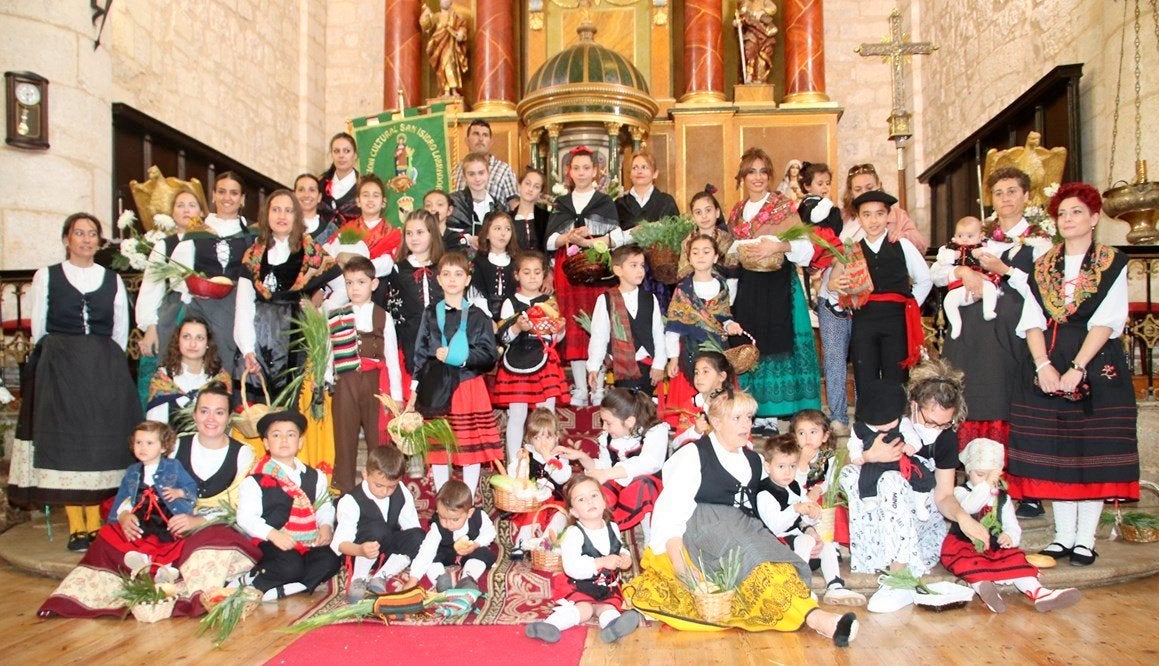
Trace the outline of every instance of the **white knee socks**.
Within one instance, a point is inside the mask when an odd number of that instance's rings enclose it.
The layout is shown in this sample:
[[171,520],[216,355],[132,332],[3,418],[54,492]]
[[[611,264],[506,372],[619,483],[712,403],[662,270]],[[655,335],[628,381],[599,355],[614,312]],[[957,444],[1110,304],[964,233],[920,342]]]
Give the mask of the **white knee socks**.
[[580,621],[580,614],[578,609],[575,605],[569,604],[568,605],[558,606],[544,622],[551,625],[562,631],[578,625]]
[[1078,502],[1071,502],[1053,501],[1052,507],[1055,525],[1055,533],[1053,541],[1067,548],[1073,548],[1075,544],[1078,509]]
[[463,466],[463,481],[468,487],[472,494],[472,498],[475,497],[481,473],[481,464],[477,463]]
[[524,439],[524,431],[529,407],[528,403],[512,403],[508,409],[508,417],[506,429],[506,441],[507,463],[509,467],[513,466]]
[[1099,521],[1102,511],[1103,502],[1099,500],[1077,501],[1077,516],[1075,538],[1075,546],[1084,546],[1093,550]]
[[613,621],[620,617],[621,613],[613,608],[605,611],[598,616],[598,620],[600,628],[605,628]]
[[589,392],[586,365],[586,361],[582,360],[571,361],[572,378],[573,382],[572,394],[576,397],[577,401],[586,402]]
[[477,581],[479,581],[484,573],[486,568],[482,561],[477,559],[469,559],[462,566],[460,574],[460,579],[464,576],[469,576]]
[[443,487],[450,478],[450,465],[431,465],[432,474],[436,493]]

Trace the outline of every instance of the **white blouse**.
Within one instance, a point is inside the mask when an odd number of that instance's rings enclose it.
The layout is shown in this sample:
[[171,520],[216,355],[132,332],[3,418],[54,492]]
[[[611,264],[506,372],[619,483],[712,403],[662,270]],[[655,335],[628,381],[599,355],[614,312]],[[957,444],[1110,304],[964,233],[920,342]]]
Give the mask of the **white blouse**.
[[[589,372],[598,372],[604,363],[611,340],[611,322],[608,311],[607,294],[600,294],[597,298],[591,314],[591,331],[588,348],[587,368]],[[668,358],[665,345],[663,312],[655,295],[639,288],[625,292],[621,291],[629,316],[635,317],[639,309],[638,302],[641,294],[653,300],[652,331],[654,353],[653,358],[653,367],[663,368],[667,362]],[[642,361],[650,356],[641,344],[636,350],[635,360]]]
[[[171,379],[178,388],[185,394],[200,388],[209,382],[210,378],[206,372],[190,373],[186,369],[182,363],[182,372]],[[145,419],[168,423],[170,409],[170,404],[168,401],[148,409]],[[180,396],[175,401],[178,407],[183,408],[190,402],[190,398],[186,396]]]
[[[564,572],[568,576],[577,580],[588,580],[594,578],[599,570],[595,563],[596,558],[582,554],[585,532],[597,551],[605,555],[618,554],[628,554],[627,548],[623,547],[616,553],[609,552],[611,544],[606,524],[598,529],[589,531],[580,524],[576,523],[565,530],[560,544],[561,556]],[[615,534],[623,542],[618,524],[612,523]]]
[[[239,487],[236,515],[237,527],[251,537],[267,541],[273,528],[262,518],[263,505],[261,488],[256,478],[251,476],[242,481]],[[333,502],[329,501],[329,481],[325,473],[318,471],[315,491],[314,504],[317,508],[315,515],[318,527],[327,526],[333,527],[335,523],[335,510]],[[292,467],[277,461],[273,461],[285,471],[290,481],[300,485],[306,466],[296,458]]]
[[[340,547],[343,543],[354,543],[360,518],[360,508],[356,499],[348,494],[344,494],[337,503],[335,531],[330,546],[337,555],[341,556]],[[399,483],[402,494],[402,505],[398,518],[400,530],[420,528],[419,518],[413,497],[405,483]],[[361,482],[362,491],[376,506],[384,518],[389,515],[391,496],[379,499],[371,493],[366,480]]]
[[[49,268],[45,267],[37,270],[33,277],[29,298],[31,309],[30,323],[33,345],[47,334],[48,296]],[[105,280],[106,269],[96,264],[86,267],[79,267],[66,260],[61,263],[66,280],[81,293],[91,293],[99,289]],[[128,303],[125,288],[120,276],[116,275],[116,292],[113,305],[113,328],[111,337],[122,349],[126,349],[129,328]],[[86,317],[84,324],[86,332],[90,331]]]
[[[602,470],[618,468],[627,472],[627,477],[611,480],[622,487],[628,485],[637,477],[655,474],[663,468],[668,446],[669,425],[665,423],[659,423],[644,433],[642,446],[639,436],[632,435],[610,439],[605,432],[599,436],[600,449],[593,468]],[[638,453],[622,460],[613,467],[611,449],[621,455],[637,447],[641,447]]]
[[[1112,284],[1104,299],[1095,310],[1087,324],[1088,331],[1097,326],[1111,328],[1111,340],[1121,336],[1128,317],[1128,296],[1127,271],[1123,269]],[[1048,325],[1047,319],[1036,298],[1031,297],[1024,300],[1021,318],[1015,331],[1019,337],[1026,338],[1026,330],[1035,329],[1046,330]],[[1065,297],[1068,304],[1074,301],[1074,285],[1068,281],[1075,279],[1079,274],[1084,255],[1067,255],[1064,260]]]
[[[236,292],[235,307],[234,334],[235,344],[243,355],[254,352],[256,343],[255,323],[256,309],[256,291],[251,279],[242,279],[238,281]],[[272,243],[266,250],[266,262],[271,266],[281,266],[289,260],[291,253],[289,245],[289,238],[281,239],[274,238]]]

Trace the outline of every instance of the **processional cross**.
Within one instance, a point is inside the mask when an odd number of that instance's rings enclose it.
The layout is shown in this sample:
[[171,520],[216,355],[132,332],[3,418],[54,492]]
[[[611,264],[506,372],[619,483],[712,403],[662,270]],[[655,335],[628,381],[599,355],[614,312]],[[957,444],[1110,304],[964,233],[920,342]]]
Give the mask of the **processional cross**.
[[912,55],[928,55],[938,48],[930,42],[907,42],[909,35],[903,33],[900,13],[895,8],[890,16],[890,36],[879,43],[864,43],[854,50],[864,57],[881,57],[890,63],[892,71],[892,110],[889,119],[890,134],[889,139],[895,142],[897,148],[898,190],[899,205],[907,209],[906,182],[905,143],[913,134],[911,121],[913,117],[906,108],[906,97],[904,71],[904,64]]

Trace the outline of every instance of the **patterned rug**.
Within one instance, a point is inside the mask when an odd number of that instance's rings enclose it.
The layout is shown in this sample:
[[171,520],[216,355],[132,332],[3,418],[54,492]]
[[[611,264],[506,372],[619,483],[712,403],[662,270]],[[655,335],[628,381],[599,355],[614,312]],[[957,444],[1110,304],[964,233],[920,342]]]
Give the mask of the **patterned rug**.
[[[484,595],[475,606],[478,612],[451,620],[427,616],[412,616],[392,624],[419,626],[434,625],[516,625],[529,623],[546,617],[554,604],[551,592],[551,574],[531,569],[530,556],[519,562],[511,561],[510,553],[514,530],[508,514],[495,509],[492,489],[488,481],[492,470],[485,469],[480,484],[480,494],[483,507],[494,521],[498,535],[495,544],[498,549],[498,560],[479,583]],[[564,444],[576,448],[581,448],[594,457],[597,453],[598,409],[562,407],[556,410],[565,430]],[[406,485],[416,500],[416,506],[424,525],[430,520],[435,508],[435,494],[430,474],[420,479],[406,479]],[[344,580],[339,585],[330,585],[331,593],[296,621],[337,610],[346,605]],[[634,563],[638,563],[643,541],[638,527],[626,541],[633,554]],[[638,572],[638,566],[634,564],[633,570],[624,572],[625,581]]]

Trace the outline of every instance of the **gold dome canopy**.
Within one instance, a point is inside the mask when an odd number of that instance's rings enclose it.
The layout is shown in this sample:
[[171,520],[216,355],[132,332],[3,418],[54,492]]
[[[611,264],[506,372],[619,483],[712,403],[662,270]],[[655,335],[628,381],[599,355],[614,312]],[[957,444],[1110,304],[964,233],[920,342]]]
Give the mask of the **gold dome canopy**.
[[547,60],[529,79],[524,97],[516,109],[527,130],[535,130],[551,124],[579,122],[612,122],[648,129],[659,108],[650,95],[646,81],[637,68],[624,56],[594,42],[595,26],[586,20],[577,29],[580,41]]

